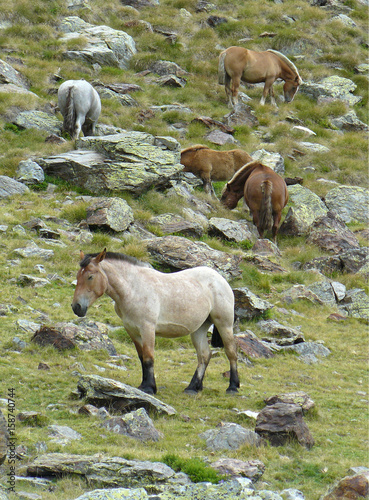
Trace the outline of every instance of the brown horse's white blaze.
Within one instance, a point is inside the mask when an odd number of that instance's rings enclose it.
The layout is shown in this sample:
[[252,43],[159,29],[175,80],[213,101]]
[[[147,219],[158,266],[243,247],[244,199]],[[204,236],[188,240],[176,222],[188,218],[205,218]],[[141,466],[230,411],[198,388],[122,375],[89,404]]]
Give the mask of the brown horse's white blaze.
[[219,84],[225,85],[225,90],[229,105],[232,107],[236,106],[238,102],[238,92],[241,81],[252,84],[265,82],[263,92],[260,103],[264,104],[269,93],[272,105],[276,105],[274,94],[273,85],[277,79],[281,79],[285,81],[283,89],[285,102],[291,102],[293,99],[302,81],[294,64],[285,56],[279,52],[274,50],[270,50],[258,52],[235,46],[231,46],[219,54],[218,73],[218,80]]
[[264,232],[271,229],[273,240],[275,243],[281,218],[281,214],[288,201],[289,197],[287,186],[283,178],[270,168],[256,161],[253,161],[241,168],[226,185],[223,190],[220,200],[223,205],[230,209],[235,208],[239,200],[243,197],[246,204],[249,208],[253,218],[253,222],[258,230],[260,238],[263,238]]
[[201,179],[203,183],[203,187],[205,192],[215,197],[214,187],[213,189],[212,181],[222,181],[229,180],[234,174],[238,170],[244,165],[252,160],[252,157],[246,152],[240,149],[236,149],[225,151],[217,151],[200,144],[199,144],[181,150],[181,162],[184,166],[183,171],[192,173]]
[[230,364],[230,380],[227,392],[236,392],[239,386],[236,343],[233,334],[234,308],[234,298],[232,290],[226,280],[217,272],[207,267],[198,267],[174,273],[162,273],[123,254],[110,253],[105,250],[100,253],[84,255],[81,251],[80,269],[77,275],[77,283],[72,303],[72,308],[76,315],[83,317],[94,301],[105,293],[114,300],[116,312],[123,322],[124,327],[134,343],[142,366],[142,381],[139,388],[150,394],[157,393],[154,371],[154,355],[155,335],[172,338],[190,335],[197,352],[198,366],[186,392],[197,392],[202,389],[204,375],[211,356],[207,338],[209,326],[214,325],[214,336],[218,335],[223,345]]

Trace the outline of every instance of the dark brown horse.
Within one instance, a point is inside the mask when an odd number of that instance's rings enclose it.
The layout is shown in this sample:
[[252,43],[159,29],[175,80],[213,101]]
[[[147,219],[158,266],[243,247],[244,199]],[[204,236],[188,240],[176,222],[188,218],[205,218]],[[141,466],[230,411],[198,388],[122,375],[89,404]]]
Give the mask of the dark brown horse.
[[220,199],[221,203],[230,209],[235,208],[239,200],[244,196],[244,201],[249,208],[253,218],[253,222],[257,228],[261,239],[265,231],[272,230],[273,240],[275,243],[281,217],[281,212],[288,202],[289,196],[286,183],[279,175],[270,168],[256,161],[254,161],[242,167],[225,186]]
[[181,162],[184,166],[183,172],[191,172],[202,180],[205,192],[214,196],[215,194],[211,181],[222,181],[229,180],[234,174],[238,170],[244,165],[252,160],[251,156],[243,150],[237,149],[226,151],[217,151],[203,145],[198,144],[181,150]]
[[279,52],[271,49],[259,52],[246,49],[242,47],[232,46],[222,52],[219,57],[218,74],[218,80],[219,84],[225,85],[225,92],[231,107],[236,105],[238,101],[238,92],[241,81],[248,83],[258,83],[265,82],[262,97],[260,103],[263,105],[269,92],[272,104],[276,105],[273,88],[273,84],[277,79],[281,79],[285,81],[283,89],[284,93],[284,98],[287,103],[292,101],[302,81],[294,64],[285,56]]

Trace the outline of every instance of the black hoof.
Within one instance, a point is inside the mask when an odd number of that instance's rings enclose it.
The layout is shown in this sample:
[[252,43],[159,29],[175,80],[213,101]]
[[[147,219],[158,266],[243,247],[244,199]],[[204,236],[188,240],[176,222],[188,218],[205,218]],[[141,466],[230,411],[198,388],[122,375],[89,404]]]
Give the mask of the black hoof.
[[155,392],[154,389],[150,387],[143,387],[139,386],[138,389],[145,393],[149,395],[153,395],[156,394],[156,390]]
[[238,389],[236,388],[228,388],[226,391],[227,394],[234,394],[238,393]]
[[187,394],[192,395],[197,395],[198,393],[199,392],[193,389],[189,389],[187,388],[183,391]]

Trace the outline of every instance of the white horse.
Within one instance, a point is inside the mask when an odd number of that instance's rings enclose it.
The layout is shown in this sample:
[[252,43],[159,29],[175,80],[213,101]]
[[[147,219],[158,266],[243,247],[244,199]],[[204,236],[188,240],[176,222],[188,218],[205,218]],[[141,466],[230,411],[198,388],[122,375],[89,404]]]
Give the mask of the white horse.
[[63,117],[63,131],[67,132],[73,140],[78,138],[82,129],[84,136],[95,135],[95,126],[101,111],[101,103],[99,95],[89,82],[82,80],[68,80],[61,84],[58,91],[58,105]]
[[142,382],[138,389],[150,394],[156,394],[156,386],[154,374],[154,355],[155,335],[167,338],[176,338],[190,334],[197,352],[198,366],[189,385],[184,391],[195,394],[202,389],[205,372],[211,357],[207,336],[208,328],[214,323],[212,346],[224,346],[230,365],[230,380],[227,392],[237,392],[239,385],[237,366],[237,349],[233,333],[234,311],[234,297],[232,289],[224,278],[216,271],[208,267],[197,267],[173,273],[162,273],[126,255],[107,252],[105,248],[101,253],[84,255],[81,251],[81,260],[72,305],[72,309],[77,316],[84,317],[88,308],[94,301],[105,293],[114,300],[116,312],[123,322],[124,327],[134,343],[142,366]]

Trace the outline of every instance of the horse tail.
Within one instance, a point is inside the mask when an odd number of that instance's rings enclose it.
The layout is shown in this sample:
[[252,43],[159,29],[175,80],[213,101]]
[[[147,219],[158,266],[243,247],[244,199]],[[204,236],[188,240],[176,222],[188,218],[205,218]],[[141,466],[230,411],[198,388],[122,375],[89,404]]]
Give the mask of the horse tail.
[[211,340],[211,346],[215,348],[219,348],[224,347],[223,341],[218,330],[214,324]]
[[63,128],[72,138],[74,135],[75,129],[76,115],[74,103],[74,86],[69,86],[66,101],[65,113],[64,118]]
[[267,231],[272,229],[273,225],[273,212],[271,194],[272,196],[273,185],[270,180],[264,180],[261,185],[261,191],[263,195],[260,209],[259,220],[260,229],[263,231]]
[[224,51],[220,54],[219,58],[218,69],[218,83],[221,85],[225,85],[226,75],[225,65],[224,62],[226,54],[226,51]]

